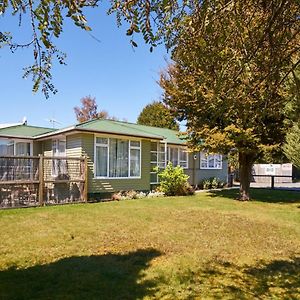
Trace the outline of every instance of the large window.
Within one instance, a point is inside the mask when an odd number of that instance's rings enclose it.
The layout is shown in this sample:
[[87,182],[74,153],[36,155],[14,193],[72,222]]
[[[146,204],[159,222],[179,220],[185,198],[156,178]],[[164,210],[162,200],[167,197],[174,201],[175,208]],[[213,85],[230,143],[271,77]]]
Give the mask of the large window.
[[31,154],[31,143],[18,140],[6,139],[0,139],[0,156],[30,156]]
[[14,155],[14,141],[12,140],[5,139],[1,139],[0,142],[0,156]]
[[96,177],[120,178],[139,177],[141,176],[141,145],[140,141],[136,141],[121,139],[111,138],[95,137],[95,173]]
[[15,145],[15,155],[24,156],[30,156],[31,152],[31,144],[27,142],[16,142]]
[[178,166],[178,165],[185,169],[188,168],[188,153],[186,149],[182,147],[179,147],[171,146],[169,147],[168,148],[168,161],[172,162],[173,166]]
[[[6,180],[23,179],[25,180],[33,178],[32,169],[32,160],[28,159],[22,159],[1,159],[0,164],[0,178],[6,178]],[[32,142],[29,142],[22,140],[7,139],[3,138],[4,139],[0,139],[0,156],[28,156],[32,155]]]
[[200,157],[200,169],[222,169],[222,155],[220,154],[208,154],[204,152],[201,152]]

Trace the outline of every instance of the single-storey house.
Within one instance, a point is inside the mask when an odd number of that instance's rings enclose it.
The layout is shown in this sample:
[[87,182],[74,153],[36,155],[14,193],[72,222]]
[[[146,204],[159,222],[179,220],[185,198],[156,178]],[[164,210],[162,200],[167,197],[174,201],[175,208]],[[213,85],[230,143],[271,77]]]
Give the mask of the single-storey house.
[[175,165],[180,165],[190,177],[189,180],[192,185],[198,185],[201,180],[212,177],[216,177],[223,181],[227,182],[227,158],[219,154],[213,155],[207,155],[201,152],[189,153],[184,139],[180,137],[179,132],[173,130],[111,120],[96,119],[60,129],[46,128],[19,124],[12,126],[0,128],[0,156],[14,155],[21,156],[41,155],[48,156],[75,157],[86,157],[88,164],[88,195],[110,193],[122,190],[151,190],[158,182],[157,174],[153,171],[154,167],[164,168],[169,160]]

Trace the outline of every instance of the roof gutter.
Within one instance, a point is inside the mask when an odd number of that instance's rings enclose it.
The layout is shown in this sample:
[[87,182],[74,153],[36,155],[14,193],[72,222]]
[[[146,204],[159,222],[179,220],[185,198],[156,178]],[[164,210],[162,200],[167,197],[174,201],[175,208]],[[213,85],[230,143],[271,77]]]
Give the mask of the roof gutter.
[[10,135],[6,135],[0,134],[0,138],[3,138],[16,139],[32,140],[34,140],[34,138],[30,136],[26,136]]
[[60,134],[68,132],[74,129],[76,129],[76,127],[74,126],[66,128],[58,130],[57,130],[34,136],[33,139],[36,140],[52,136],[60,135]]

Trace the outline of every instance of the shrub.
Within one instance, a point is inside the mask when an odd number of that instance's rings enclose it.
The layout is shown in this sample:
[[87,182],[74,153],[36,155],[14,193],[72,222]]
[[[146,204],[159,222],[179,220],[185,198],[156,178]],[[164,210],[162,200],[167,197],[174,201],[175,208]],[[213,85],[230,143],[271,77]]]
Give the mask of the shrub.
[[205,190],[210,189],[214,189],[221,188],[225,186],[225,182],[224,182],[219,179],[215,177],[210,177],[212,178],[202,180],[199,184],[199,187],[203,188]]
[[211,181],[211,188],[214,189],[218,188],[219,186],[219,180],[218,179],[214,177]]
[[188,195],[193,194],[193,190],[191,186],[189,185],[188,180],[189,176],[185,174],[183,168],[179,166],[174,167],[172,163],[169,163],[166,168],[159,173],[158,174],[160,181],[159,190],[168,196],[183,195]]
[[202,188],[206,190],[207,189],[211,189],[211,183],[210,179],[205,179],[207,180],[203,180],[201,185],[204,187]]

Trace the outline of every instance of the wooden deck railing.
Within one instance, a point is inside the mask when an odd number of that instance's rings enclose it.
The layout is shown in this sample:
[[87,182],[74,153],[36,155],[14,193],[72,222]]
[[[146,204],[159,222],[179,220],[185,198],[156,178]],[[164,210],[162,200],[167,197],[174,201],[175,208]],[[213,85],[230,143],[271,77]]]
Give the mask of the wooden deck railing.
[[0,156],[0,208],[43,205],[64,203],[81,202],[87,201],[87,158],[71,157],[26,156]]

